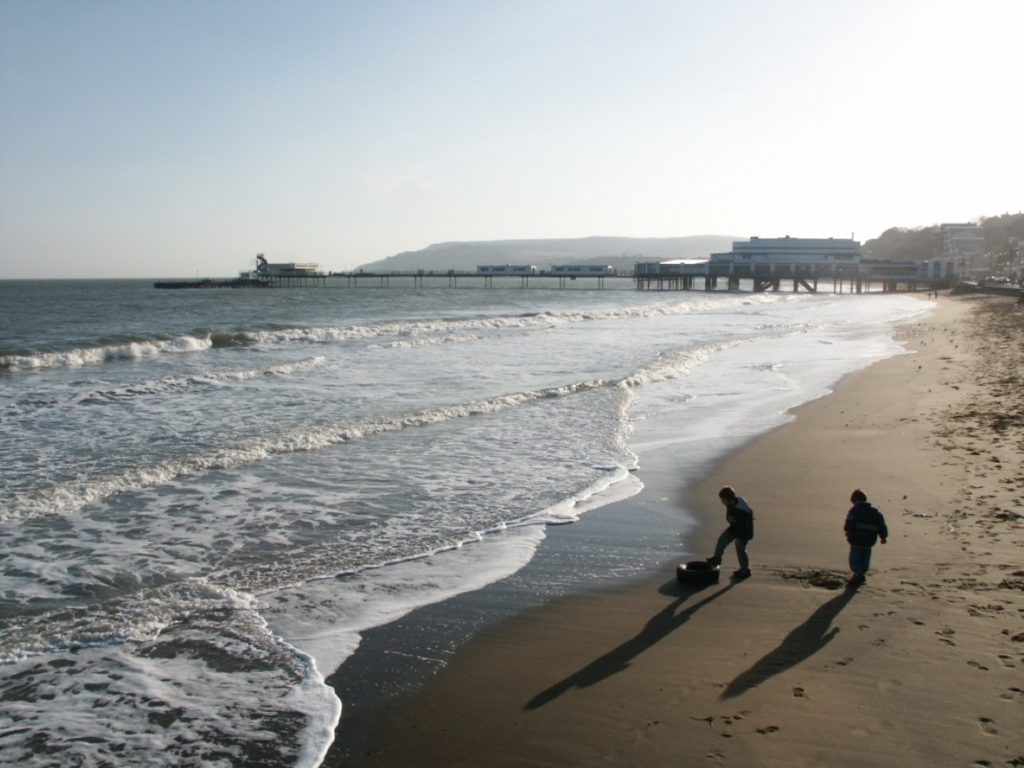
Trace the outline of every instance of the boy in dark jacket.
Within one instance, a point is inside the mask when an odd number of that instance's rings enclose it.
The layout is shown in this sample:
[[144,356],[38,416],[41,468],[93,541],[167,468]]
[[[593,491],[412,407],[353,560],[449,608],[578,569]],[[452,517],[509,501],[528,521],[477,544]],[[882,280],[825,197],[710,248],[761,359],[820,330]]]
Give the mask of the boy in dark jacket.
[[720,564],[723,554],[729,543],[734,542],[740,569],[734,572],[733,577],[739,579],[748,578],[751,574],[746,547],[754,535],[753,524],[753,511],[745,499],[737,495],[733,488],[726,486],[719,491],[719,498],[726,507],[726,518],[728,526],[718,539],[713,557],[708,558],[708,562],[716,566]]
[[888,530],[882,513],[868,502],[865,493],[858,488],[852,494],[850,499],[853,504],[847,515],[844,527],[845,534],[850,545],[849,562],[852,575],[848,583],[854,586],[864,583],[870,564],[872,548],[878,539],[885,545],[888,535]]

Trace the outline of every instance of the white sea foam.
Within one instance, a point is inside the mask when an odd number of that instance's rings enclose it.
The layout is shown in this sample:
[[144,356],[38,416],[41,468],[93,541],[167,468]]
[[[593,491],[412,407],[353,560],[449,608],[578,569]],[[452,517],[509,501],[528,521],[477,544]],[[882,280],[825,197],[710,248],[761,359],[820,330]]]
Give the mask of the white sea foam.
[[264,595],[262,612],[272,629],[289,643],[313,656],[321,668],[334,671],[357,648],[362,632],[390,622],[416,608],[441,601],[458,594],[480,588],[515,572],[531,559],[544,535],[543,526],[531,525],[492,533],[476,542],[352,572],[315,580]]
[[577,382],[536,391],[514,392],[483,400],[393,415],[372,420],[307,428],[272,436],[257,437],[245,444],[203,455],[196,455],[128,470],[116,476],[70,481],[34,492],[13,495],[5,506],[0,508],[0,522],[15,518],[25,519],[45,514],[68,514],[117,494],[129,493],[164,484],[178,478],[257,463],[275,455],[315,451],[337,444],[402,430],[436,425],[447,421],[508,410],[537,400],[570,396],[617,383],[605,380]]
[[[5,696],[4,728],[0,729],[0,748],[9,760],[25,766],[64,764],[142,764],[158,766],[244,764],[249,743],[279,764],[296,760],[295,765],[316,766],[330,742],[341,706],[322,678],[312,658],[275,637],[248,604],[251,600],[233,600],[224,592],[212,607],[188,599],[176,608],[164,606],[171,620],[149,637],[70,645],[74,654],[60,654],[58,647],[47,653],[10,660],[0,670],[0,690]],[[47,735],[48,751],[40,752],[22,737],[26,732]],[[16,689],[29,686],[43,693],[38,697],[20,698]]]
[[198,386],[213,386],[257,380],[266,377],[284,377],[298,374],[323,365],[327,359],[322,356],[315,356],[294,362],[257,369],[237,370],[210,370],[186,376],[165,377],[161,379],[141,381],[119,387],[75,393],[62,399],[53,398],[24,402],[14,402],[4,407],[3,413],[8,416],[15,417],[34,413],[42,409],[75,405],[95,405],[138,398],[155,397],[179,390],[184,390]]

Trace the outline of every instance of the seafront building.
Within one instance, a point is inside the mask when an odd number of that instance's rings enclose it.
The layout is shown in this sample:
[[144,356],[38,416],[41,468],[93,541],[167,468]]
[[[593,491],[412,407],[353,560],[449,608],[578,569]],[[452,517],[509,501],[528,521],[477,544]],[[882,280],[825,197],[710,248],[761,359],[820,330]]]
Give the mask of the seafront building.
[[705,290],[715,290],[721,280],[726,280],[730,289],[736,289],[741,279],[753,280],[754,291],[779,290],[783,281],[792,281],[793,290],[817,291],[820,280],[831,280],[834,291],[848,285],[851,291],[861,292],[868,283],[882,283],[884,290],[913,289],[917,286],[953,280],[959,272],[959,262],[952,257],[918,261],[891,261],[872,259],[859,242],[851,238],[798,238],[786,236],[779,238],[753,237],[746,241],[733,242],[731,251],[711,254],[707,260],[676,260],[640,263],[635,266],[639,288],[692,289],[698,281],[703,281]]
[[985,248],[983,232],[977,223],[946,223],[940,225],[938,250],[940,258],[955,262],[958,266],[958,271],[964,275],[980,275],[986,272],[989,266],[985,261]]
[[733,242],[731,252],[710,254],[711,263],[728,264],[734,263],[745,264],[798,264],[807,266],[834,267],[856,265],[863,256],[862,245],[853,239],[819,238],[796,238],[788,236],[781,238],[767,238],[753,237],[746,241]]

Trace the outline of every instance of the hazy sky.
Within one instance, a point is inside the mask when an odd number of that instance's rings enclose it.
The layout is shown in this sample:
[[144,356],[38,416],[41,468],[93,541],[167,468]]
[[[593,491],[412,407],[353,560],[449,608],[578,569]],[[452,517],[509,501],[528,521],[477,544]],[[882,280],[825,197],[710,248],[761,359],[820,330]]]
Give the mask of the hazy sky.
[[258,251],[275,261],[313,261],[335,271],[440,241],[601,235],[678,236],[702,234],[873,238],[890,226],[912,227],[1019,211],[1024,205],[1023,0],[413,0],[0,0],[0,277],[229,276],[251,266]]

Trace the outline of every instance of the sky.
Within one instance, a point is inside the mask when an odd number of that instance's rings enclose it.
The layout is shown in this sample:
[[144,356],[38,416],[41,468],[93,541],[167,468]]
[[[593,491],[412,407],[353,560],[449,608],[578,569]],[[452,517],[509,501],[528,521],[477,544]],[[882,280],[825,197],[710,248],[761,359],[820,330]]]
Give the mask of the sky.
[[313,262],[336,272],[437,242],[602,235],[653,237],[700,235],[874,238],[893,225],[911,228],[1023,210],[1023,0],[361,0],[0,0],[0,278],[234,276],[263,252],[271,262]]

